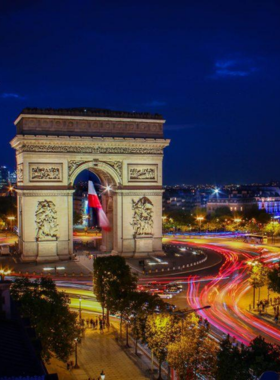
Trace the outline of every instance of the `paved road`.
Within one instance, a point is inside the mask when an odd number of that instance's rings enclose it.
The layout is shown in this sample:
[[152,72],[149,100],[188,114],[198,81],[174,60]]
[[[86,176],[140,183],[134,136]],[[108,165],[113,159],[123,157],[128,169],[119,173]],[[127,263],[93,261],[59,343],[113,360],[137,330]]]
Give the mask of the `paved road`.
[[[209,269],[209,273],[199,273],[189,276],[181,277],[181,281],[186,282],[183,293],[172,301],[180,307],[188,306],[192,308],[198,308],[210,304],[212,308],[198,312],[203,318],[207,318],[211,325],[215,335],[221,336],[228,333],[239,341],[247,345],[256,336],[260,334],[273,343],[280,343],[280,330],[276,325],[260,318],[256,315],[249,312],[248,307],[252,299],[250,284],[248,282],[248,267],[247,262],[259,256],[260,249],[241,242],[221,239],[196,239],[191,242],[203,247],[211,247],[216,254],[223,255],[224,261],[218,271],[214,269]],[[275,247],[266,247],[269,251],[262,255],[262,260],[267,263],[280,259],[279,248]],[[267,290],[263,289],[262,297],[266,299]],[[182,239],[178,243],[182,244]]]

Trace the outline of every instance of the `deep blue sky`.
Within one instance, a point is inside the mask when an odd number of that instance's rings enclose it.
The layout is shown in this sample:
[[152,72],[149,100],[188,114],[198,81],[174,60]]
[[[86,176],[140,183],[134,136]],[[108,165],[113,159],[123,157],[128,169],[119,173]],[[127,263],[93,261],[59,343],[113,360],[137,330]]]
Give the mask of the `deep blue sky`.
[[63,107],[88,106],[114,109],[159,112],[167,119],[165,136],[172,139],[171,146],[166,150],[164,168],[164,180],[165,184],[186,183],[263,182],[279,178],[280,105],[280,0],[223,0],[219,1],[181,0],[126,0],[54,0],[1,0],[0,7],[0,163],[14,166],[14,153],[9,147],[9,141],[15,134],[14,120],[23,107]]

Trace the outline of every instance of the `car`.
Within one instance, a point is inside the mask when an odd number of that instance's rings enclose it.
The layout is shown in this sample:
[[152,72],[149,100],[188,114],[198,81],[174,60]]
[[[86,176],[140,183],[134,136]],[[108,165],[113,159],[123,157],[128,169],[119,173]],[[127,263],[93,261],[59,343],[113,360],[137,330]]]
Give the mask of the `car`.
[[173,298],[172,294],[164,293],[159,293],[158,296],[163,299],[172,299]]

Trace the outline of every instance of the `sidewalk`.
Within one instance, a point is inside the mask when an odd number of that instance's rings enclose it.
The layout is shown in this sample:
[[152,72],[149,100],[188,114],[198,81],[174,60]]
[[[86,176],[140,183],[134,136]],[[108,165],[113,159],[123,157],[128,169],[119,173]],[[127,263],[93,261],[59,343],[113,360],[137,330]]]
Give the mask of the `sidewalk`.
[[[87,380],[90,378],[98,379],[102,370],[103,370],[106,376],[106,380],[119,380],[123,379],[130,380],[143,380],[147,378],[138,367],[127,355],[117,343],[113,332],[106,332],[102,334],[96,330],[87,329],[81,343],[78,346],[78,363],[81,369],[74,369],[70,371],[66,369],[66,364],[52,358],[50,365],[47,365],[48,373],[57,373],[60,380]],[[75,361],[74,355],[69,359]]]

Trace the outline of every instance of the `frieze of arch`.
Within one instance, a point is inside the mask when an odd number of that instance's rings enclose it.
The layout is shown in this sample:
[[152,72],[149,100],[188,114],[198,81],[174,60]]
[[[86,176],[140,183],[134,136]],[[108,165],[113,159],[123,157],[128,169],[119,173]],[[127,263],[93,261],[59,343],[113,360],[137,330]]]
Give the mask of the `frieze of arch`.
[[140,155],[150,154],[157,155],[162,154],[162,147],[142,147],[128,146],[124,147],[118,146],[110,146],[106,147],[98,146],[90,146],[68,145],[47,145],[27,144],[23,144],[19,151],[24,152],[42,152],[65,153],[76,153],[99,154],[142,154]]

